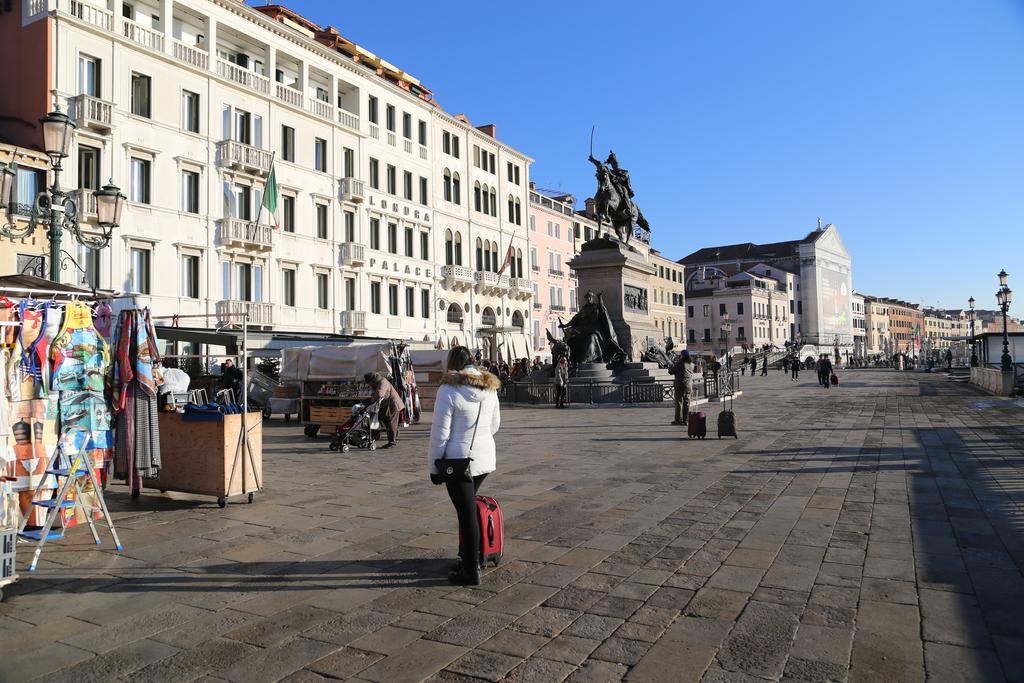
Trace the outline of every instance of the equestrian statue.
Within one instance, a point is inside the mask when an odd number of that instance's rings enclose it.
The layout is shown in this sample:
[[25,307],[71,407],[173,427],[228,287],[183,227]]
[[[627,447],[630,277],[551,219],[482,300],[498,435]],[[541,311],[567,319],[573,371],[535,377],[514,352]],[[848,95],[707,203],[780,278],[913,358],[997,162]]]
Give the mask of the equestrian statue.
[[650,227],[637,204],[633,201],[634,193],[628,171],[620,167],[614,152],[610,151],[606,161],[602,163],[590,153],[588,160],[595,165],[598,185],[594,199],[599,235],[603,221],[607,221],[615,231],[621,243],[627,245],[636,225],[648,235]]

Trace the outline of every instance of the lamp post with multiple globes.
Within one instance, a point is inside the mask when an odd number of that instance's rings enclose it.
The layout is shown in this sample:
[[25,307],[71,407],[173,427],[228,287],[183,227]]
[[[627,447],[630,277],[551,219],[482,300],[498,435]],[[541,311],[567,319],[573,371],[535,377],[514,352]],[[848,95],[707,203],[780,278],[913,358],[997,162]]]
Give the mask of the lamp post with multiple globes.
[[1012,292],[1008,286],[1007,282],[1008,274],[1002,269],[998,275],[1000,287],[996,294],[997,301],[1001,310],[1003,326],[1003,351],[1001,359],[1001,367],[1004,372],[1009,371],[1013,371],[1013,360],[1009,352],[1007,319],[1008,321],[1008,310],[1012,301]]
[[968,299],[969,309],[970,331],[971,338],[970,343],[971,347],[970,364],[971,367],[978,367],[979,363],[977,352],[975,336],[975,323],[976,315],[975,308],[976,302],[973,296]]
[[104,249],[111,241],[113,230],[118,226],[126,197],[112,181],[99,190],[95,190],[97,221],[100,228],[100,235],[87,234],[79,223],[79,208],[71,195],[60,188],[60,179],[63,159],[67,158],[76,125],[73,120],[61,111],[59,106],[41,118],[45,153],[50,159],[54,178],[50,186],[35,197],[27,225],[18,228],[11,211],[15,201],[17,171],[15,163],[0,167],[0,209],[6,212],[6,220],[0,226],[0,234],[17,239],[32,235],[38,226],[42,225],[48,228],[50,267],[50,280],[59,281],[61,254],[61,240],[66,229],[81,243],[91,249]]

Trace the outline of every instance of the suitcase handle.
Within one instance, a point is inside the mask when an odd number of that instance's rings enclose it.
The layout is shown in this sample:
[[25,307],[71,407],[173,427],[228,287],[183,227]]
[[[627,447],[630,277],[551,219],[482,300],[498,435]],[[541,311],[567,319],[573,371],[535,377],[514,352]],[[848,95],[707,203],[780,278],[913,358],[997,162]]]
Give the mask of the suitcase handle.
[[494,529],[493,518],[488,517],[487,530],[488,544],[493,546],[494,538]]

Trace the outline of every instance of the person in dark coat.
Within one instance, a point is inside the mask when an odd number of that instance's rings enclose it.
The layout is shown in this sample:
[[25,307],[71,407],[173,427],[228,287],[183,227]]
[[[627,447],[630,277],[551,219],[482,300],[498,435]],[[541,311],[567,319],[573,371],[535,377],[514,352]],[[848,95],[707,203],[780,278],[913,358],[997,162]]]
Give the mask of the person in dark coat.
[[762,363],[761,376],[767,376],[768,364],[768,356],[766,351],[764,358],[762,359]]
[[683,425],[687,423],[692,392],[693,369],[692,360],[688,351],[684,349],[679,358],[673,366],[670,371],[674,378],[673,382],[675,411],[673,425]]
[[380,401],[379,419],[384,425],[388,438],[388,443],[382,448],[390,448],[396,446],[400,416],[405,407],[401,397],[392,384],[381,373],[373,372],[364,375],[364,380],[370,387],[372,392],[370,401],[375,402]]
[[751,360],[750,364],[751,370],[751,377],[755,376],[757,369],[757,359],[755,355]]

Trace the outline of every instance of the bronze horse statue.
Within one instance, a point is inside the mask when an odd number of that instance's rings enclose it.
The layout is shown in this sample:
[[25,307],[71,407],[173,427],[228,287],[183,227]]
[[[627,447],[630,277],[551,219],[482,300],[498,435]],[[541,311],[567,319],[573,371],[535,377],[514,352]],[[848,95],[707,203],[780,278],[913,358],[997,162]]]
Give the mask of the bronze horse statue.
[[[605,220],[610,224],[623,244],[627,244],[634,231],[634,226],[638,225],[645,230],[649,230],[649,226],[639,207],[630,199],[631,190],[626,172],[617,168],[617,162],[612,169],[592,156],[588,159],[595,165],[598,184],[597,192],[594,197],[596,216],[598,223],[598,235],[601,231],[602,224]],[[609,160],[615,158],[610,155]]]

